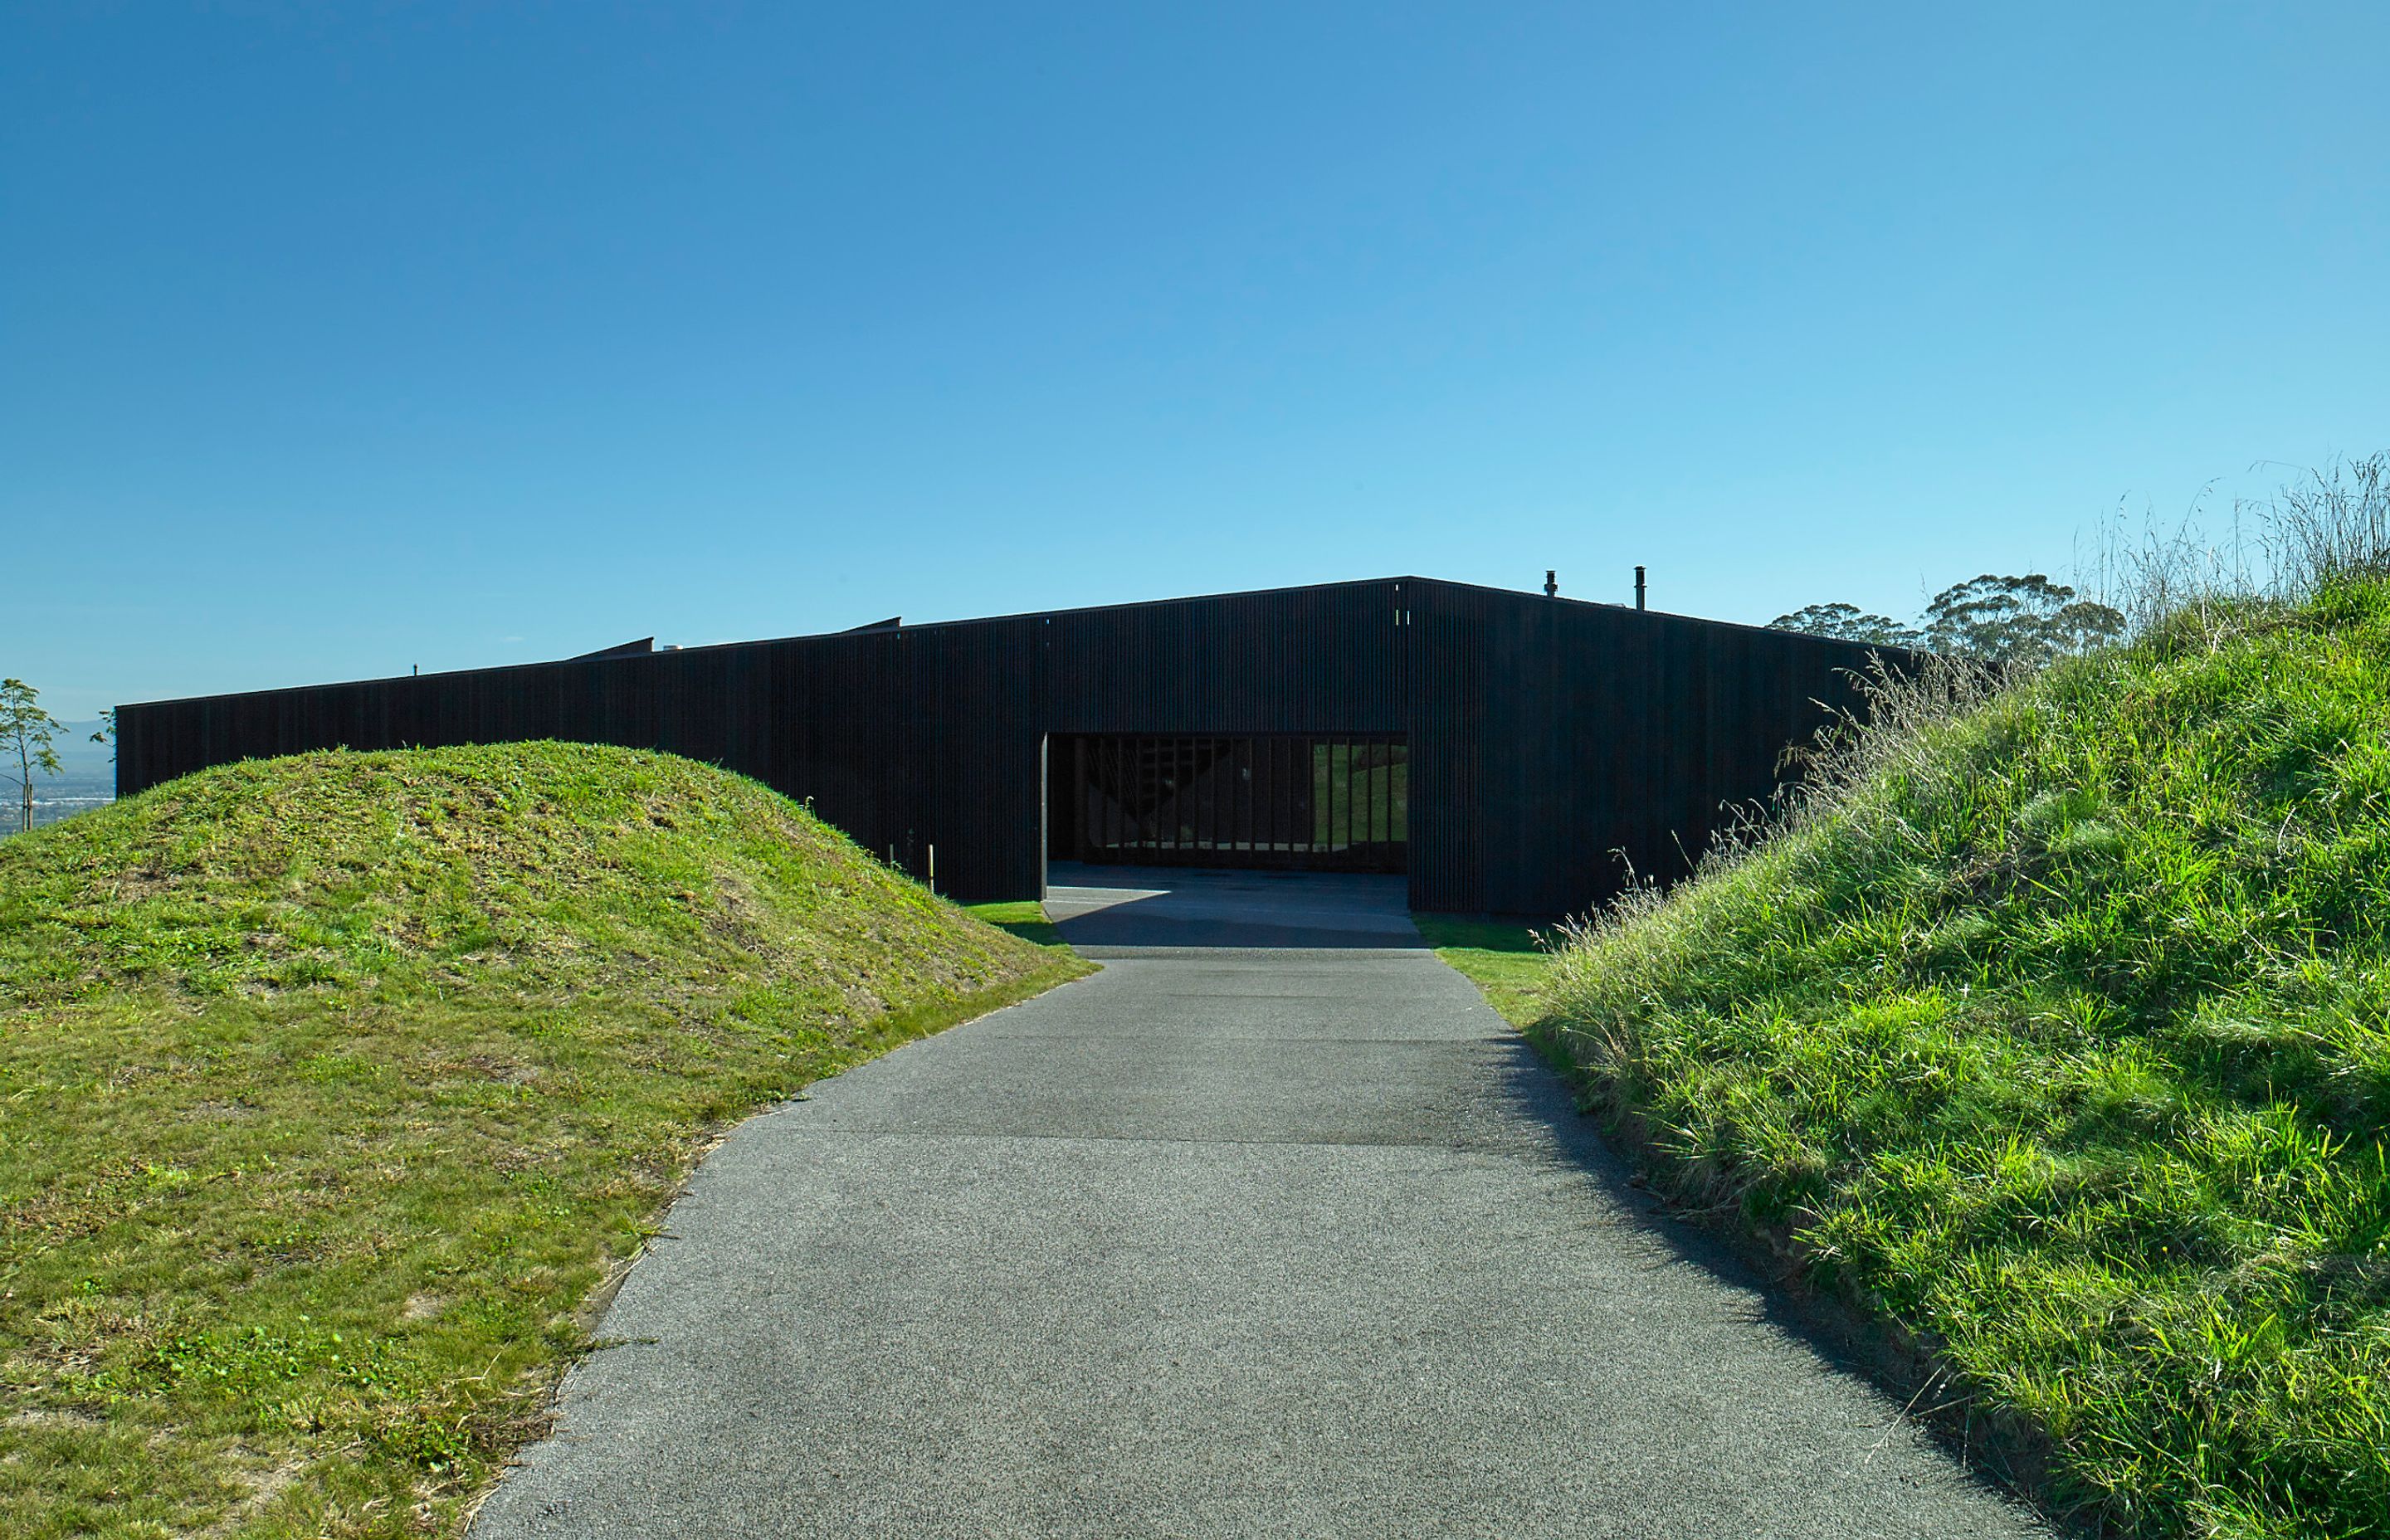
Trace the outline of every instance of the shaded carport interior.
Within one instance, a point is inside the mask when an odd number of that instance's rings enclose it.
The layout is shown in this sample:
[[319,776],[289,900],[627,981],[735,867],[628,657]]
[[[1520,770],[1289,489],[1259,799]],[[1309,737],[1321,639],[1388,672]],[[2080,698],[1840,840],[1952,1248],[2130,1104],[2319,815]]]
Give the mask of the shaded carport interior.
[[1408,829],[1408,754],[1401,734],[1085,734],[1048,738],[1047,823],[1048,859],[1085,863],[1403,874],[1407,869]]

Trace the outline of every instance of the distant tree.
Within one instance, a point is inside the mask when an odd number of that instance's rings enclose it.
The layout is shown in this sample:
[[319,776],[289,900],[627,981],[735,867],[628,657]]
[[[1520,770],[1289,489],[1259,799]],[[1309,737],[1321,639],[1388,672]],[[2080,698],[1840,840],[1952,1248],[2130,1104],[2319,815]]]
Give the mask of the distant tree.
[[54,735],[64,726],[38,706],[38,691],[17,678],[0,679],[0,751],[13,756],[18,763],[20,791],[20,832],[31,831],[33,815],[32,776],[37,771],[55,776],[61,767],[53,748]]
[[2124,615],[2109,606],[2079,598],[2072,586],[2053,584],[2043,574],[1998,575],[1986,573],[1942,591],[1930,604],[1924,617],[1924,643],[1933,651],[1990,662],[2034,667],[2119,639],[2127,629]]
[[1889,617],[1863,611],[1847,603],[1812,604],[1798,611],[1780,616],[1768,623],[1771,628],[1878,645],[1914,648],[1921,644],[1922,635],[1915,628]]

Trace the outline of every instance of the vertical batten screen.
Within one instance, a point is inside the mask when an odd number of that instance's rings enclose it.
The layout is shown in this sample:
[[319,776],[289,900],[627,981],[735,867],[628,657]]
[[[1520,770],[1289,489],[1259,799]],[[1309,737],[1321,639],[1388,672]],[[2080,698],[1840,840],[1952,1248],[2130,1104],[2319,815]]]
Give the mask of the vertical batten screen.
[[1400,872],[1407,869],[1409,791],[1407,745],[1401,735],[1145,736],[1100,735],[1066,739],[1056,759],[1070,768],[1054,781],[1050,852],[1056,858],[1133,864],[1172,864]]

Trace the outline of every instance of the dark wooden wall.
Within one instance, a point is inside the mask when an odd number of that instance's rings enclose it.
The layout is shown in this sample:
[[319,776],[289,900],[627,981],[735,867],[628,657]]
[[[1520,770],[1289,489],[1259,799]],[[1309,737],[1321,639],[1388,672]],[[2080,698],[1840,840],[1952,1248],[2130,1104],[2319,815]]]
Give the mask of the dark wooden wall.
[[119,712],[119,791],[125,795],[216,763],[328,748],[374,749],[553,738],[661,749],[725,765],[804,799],[864,846],[919,872],[935,843],[940,889],[968,900],[1036,896],[1044,879],[1043,742],[1049,733],[1400,733],[1410,742],[1410,881],[1415,907],[1548,916],[1579,908],[1616,887],[1622,849],[1640,871],[1674,877],[1707,840],[1721,803],[1767,795],[1781,749],[1825,720],[1820,701],[1844,704],[1865,648],[1794,635],[1420,579],[1404,578],[134,705]]

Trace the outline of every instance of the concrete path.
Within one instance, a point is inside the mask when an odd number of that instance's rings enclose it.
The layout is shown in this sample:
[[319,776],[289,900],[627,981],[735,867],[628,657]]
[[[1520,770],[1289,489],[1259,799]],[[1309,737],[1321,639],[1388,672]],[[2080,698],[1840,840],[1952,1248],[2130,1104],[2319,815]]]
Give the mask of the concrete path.
[[601,1327],[614,1340],[567,1381],[560,1431],[508,1476],[475,1524],[475,1536],[2026,1536],[2039,1528],[1921,1438],[1891,1403],[1775,1323],[1758,1292],[1682,1227],[1654,1219],[1548,1072],[1462,980],[1417,946],[1395,880],[1150,872],[1086,879],[1051,905],[1104,972],[864,1066],[740,1128],[703,1167]]

